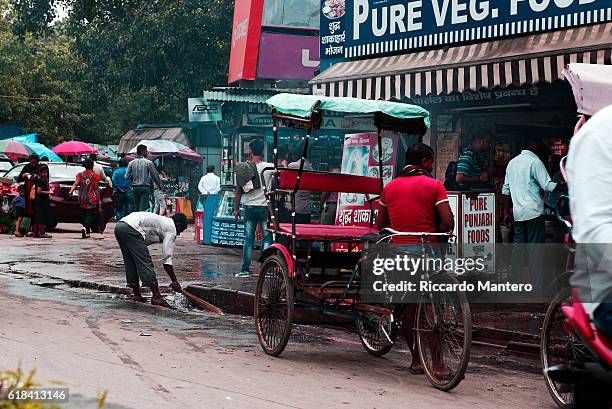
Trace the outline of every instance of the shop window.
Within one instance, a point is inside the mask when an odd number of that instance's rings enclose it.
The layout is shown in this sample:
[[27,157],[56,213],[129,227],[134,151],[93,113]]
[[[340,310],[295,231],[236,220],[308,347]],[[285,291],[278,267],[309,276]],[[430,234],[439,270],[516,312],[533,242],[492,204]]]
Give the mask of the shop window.
[[319,29],[319,24],[320,0],[265,0],[263,16],[263,26],[278,26],[287,27],[308,28]]

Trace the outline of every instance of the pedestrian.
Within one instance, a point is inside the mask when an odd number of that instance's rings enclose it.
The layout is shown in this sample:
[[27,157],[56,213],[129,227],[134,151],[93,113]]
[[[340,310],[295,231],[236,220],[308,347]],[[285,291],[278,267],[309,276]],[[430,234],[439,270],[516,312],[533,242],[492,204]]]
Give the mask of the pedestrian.
[[113,173],[112,179],[114,192],[113,195],[113,200],[115,216],[115,220],[118,221],[131,213],[132,203],[131,205],[132,187],[131,182],[126,178],[127,166],[127,161],[124,157],[119,160],[118,168]]
[[242,198],[244,205],[244,233],[243,258],[241,271],[234,276],[239,277],[249,277],[252,250],[255,241],[256,229],[259,225],[262,232],[262,250],[266,249],[272,242],[271,235],[267,230],[268,216],[267,199],[265,193],[264,186],[269,186],[273,171],[263,172],[267,168],[273,168],[273,164],[262,161],[264,146],[263,140],[255,139],[250,142],[249,146],[252,156],[251,161],[236,164],[236,178],[237,184],[235,192],[234,205],[235,219],[237,223],[240,217],[240,206]]
[[169,178],[165,171],[163,166],[160,165],[157,169],[160,177],[161,182],[161,186],[157,187],[153,186],[154,195],[154,199],[153,212],[159,215],[165,215],[167,207],[166,204],[166,185],[168,184]]
[[[300,190],[295,193],[295,220],[297,224],[310,224],[312,213],[310,208],[311,202],[311,192],[306,190]],[[297,147],[295,149],[289,152],[288,158],[289,162],[287,166],[290,169],[300,169],[301,155],[302,150]],[[285,200],[285,205],[283,209],[281,209],[280,221],[284,223],[291,223],[293,208],[290,200]],[[303,166],[303,170],[313,170],[312,164],[305,158]]]
[[146,211],[150,209],[149,199],[152,194],[149,179],[150,177],[156,185],[161,188],[162,184],[160,177],[153,162],[147,159],[148,153],[146,145],[138,145],[137,150],[137,158],[129,163],[126,173],[126,178],[132,182],[134,203],[133,209],[138,212],[142,211]]
[[[320,224],[324,225],[335,225],[336,220],[336,216],[338,196],[338,192],[322,192],[321,199],[319,205],[318,212],[321,216]],[[333,167],[330,169],[331,173],[339,173],[340,169],[337,167]]]
[[83,163],[85,171],[78,173],[75,182],[69,192],[70,197],[75,190],[78,190],[79,203],[82,213],[82,218],[81,239],[89,238],[97,222],[100,235],[100,238],[103,238],[103,231],[100,227],[101,222],[100,219],[101,213],[100,209],[101,205],[101,198],[99,186],[100,179],[100,175],[94,172],[94,161],[88,158]]
[[207,173],[203,175],[199,182],[198,187],[200,194],[199,200],[202,208],[205,208],[207,199],[209,195],[217,194],[221,191],[220,182],[220,177],[215,174],[215,166],[207,166]]
[[[38,155],[34,153],[29,156],[29,163],[24,166],[16,179],[17,182],[24,183],[24,194],[26,205],[25,216],[31,219],[30,225],[32,229],[35,223],[34,216],[34,205],[35,193],[33,193],[34,187],[34,179],[36,175],[40,160]],[[31,234],[33,234],[32,230]]]
[[34,218],[36,221],[34,227],[33,226],[34,237],[43,238],[52,238],[52,235],[46,233],[46,226],[52,224],[50,206],[50,194],[52,194],[49,184],[49,169],[47,165],[40,164],[38,168],[34,184],[35,188],[34,211]]
[[504,203],[504,222],[508,223],[512,216],[514,220],[514,234],[512,258],[512,269],[514,283],[523,283],[523,271],[526,249],[529,256],[529,262],[532,284],[535,290],[543,288],[541,243],[545,242],[544,192],[554,192],[558,185],[553,182],[541,158],[545,149],[542,143],[536,139],[532,139],[527,142],[526,149],[508,163],[502,192]]
[[14,215],[16,218],[15,232],[14,233],[15,237],[23,237],[24,235],[21,229],[22,221],[25,216],[26,204],[25,193],[24,195],[25,189],[24,185],[19,185],[18,190],[18,195],[14,197],[11,204],[13,211]]
[[98,158],[97,154],[93,153],[89,155],[89,159],[90,159],[94,162],[94,166],[93,171],[100,176],[100,181],[105,181],[106,179],[106,175],[104,169],[102,165],[98,163]]
[[483,161],[481,155],[489,151],[492,135],[490,131],[486,130],[479,130],[472,136],[470,144],[463,150],[458,159],[457,163],[456,178],[457,186],[459,190],[475,190],[487,188],[490,177]]
[[610,148],[610,136],[612,132],[612,105],[597,111],[593,109],[583,109],[583,115],[570,144],[567,162],[567,172],[569,192],[573,223],[573,237],[577,243],[575,255],[576,263],[575,273],[570,277],[571,286],[576,289],[587,313],[591,314],[595,326],[606,336],[612,339],[612,190],[610,184],[612,177],[612,152]]
[[[376,220],[379,231],[387,227],[402,232],[435,232],[451,233],[454,228],[454,218],[449,202],[446,190],[441,182],[431,176],[434,160],[434,153],[432,148],[422,143],[417,143],[406,151],[406,166],[397,178],[387,184],[383,190],[380,201],[380,207]],[[408,345],[412,355],[412,361],[409,369],[411,373],[420,374],[424,372],[422,363],[413,337],[414,320],[417,304],[407,304],[403,314],[403,322],[404,334],[408,341]],[[403,250],[412,252],[416,254],[422,254],[421,237],[395,237],[392,242],[400,245]],[[444,376],[447,369],[442,362],[434,362],[439,376]],[[434,360],[441,359],[440,354],[434,354]],[[433,336],[431,342],[437,342]]]
[[173,267],[173,257],[176,237],[187,229],[187,219],[185,215],[180,213],[174,215],[170,218],[146,212],[135,212],[121,219],[115,226],[115,236],[122,252],[126,276],[127,286],[133,290],[133,300],[140,302],[146,302],[140,291],[141,285],[150,288],[153,296],[151,301],[153,305],[169,306],[161,295],[150,253],[147,246],[158,243],[162,243],[162,260],[164,268],[171,280],[171,289],[180,293],[182,289],[176,277]]

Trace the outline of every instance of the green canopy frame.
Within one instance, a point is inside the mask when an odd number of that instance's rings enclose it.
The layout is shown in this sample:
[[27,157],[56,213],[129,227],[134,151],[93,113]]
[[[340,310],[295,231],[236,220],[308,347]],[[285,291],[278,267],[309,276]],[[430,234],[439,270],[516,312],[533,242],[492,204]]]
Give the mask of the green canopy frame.
[[[273,161],[275,170],[278,170],[278,126],[283,125],[299,129],[305,129],[307,132],[294,189],[291,195],[292,217],[292,247],[294,260],[296,255],[295,226],[295,194],[299,189],[311,135],[313,129],[320,129],[322,121],[322,111],[338,112],[358,116],[371,115],[378,132],[378,156],[379,176],[381,188],[384,186],[381,135],[382,130],[416,134],[423,137],[430,125],[430,113],[423,108],[415,105],[379,100],[366,100],[354,98],[346,98],[280,93],[265,101],[272,110],[274,139]],[[273,221],[277,224],[278,208],[272,212]]]

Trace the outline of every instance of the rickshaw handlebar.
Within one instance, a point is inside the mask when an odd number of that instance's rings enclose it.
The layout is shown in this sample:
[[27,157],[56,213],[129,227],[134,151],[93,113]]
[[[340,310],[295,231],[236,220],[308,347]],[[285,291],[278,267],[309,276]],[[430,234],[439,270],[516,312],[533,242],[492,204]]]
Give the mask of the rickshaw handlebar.
[[454,236],[452,232],[439,232],[435,233],[429,232],[402,232],[395,230],[391,228],[385,228],[380,231],[381,234],[388,234],[396,236],[402,236],[421,237],[425,236],[438,237],[450,237]]

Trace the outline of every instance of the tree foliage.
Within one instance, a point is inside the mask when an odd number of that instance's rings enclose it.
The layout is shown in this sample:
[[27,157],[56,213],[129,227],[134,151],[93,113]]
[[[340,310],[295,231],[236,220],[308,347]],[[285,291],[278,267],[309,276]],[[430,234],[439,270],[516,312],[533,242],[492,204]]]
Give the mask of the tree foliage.
[[[50,26],[39,0],[0,0],[0,90],[13,98],[0,98],[0,123],[19,123],[31,131],[38,132],[43,142],[54,143],[62,139],[78,138],[94,142],[116,142],[124,132],[140,123],[174,123],[187,120],[187,98],[200,95],[203,89],[226,83],[233,0],[70,0],[67,6],[69,13],[67,18]],[[22,20],[33,6],[41,8],[28,23]],[[53,10],[54,0],[45,0]]]

